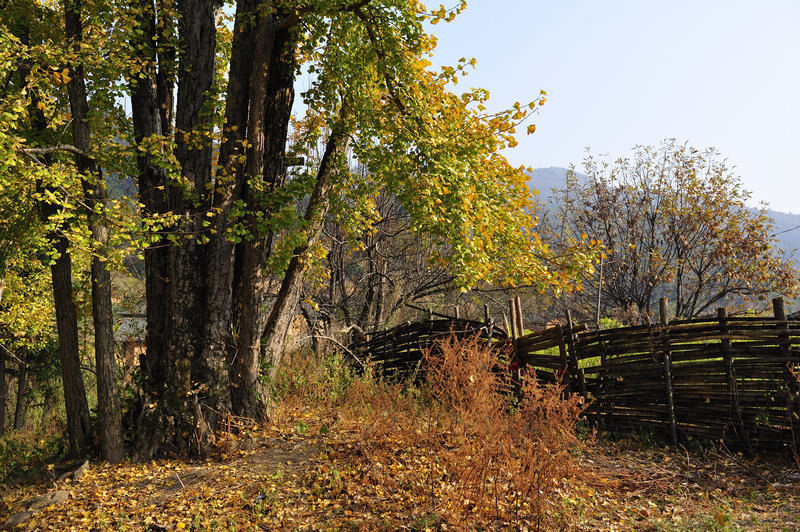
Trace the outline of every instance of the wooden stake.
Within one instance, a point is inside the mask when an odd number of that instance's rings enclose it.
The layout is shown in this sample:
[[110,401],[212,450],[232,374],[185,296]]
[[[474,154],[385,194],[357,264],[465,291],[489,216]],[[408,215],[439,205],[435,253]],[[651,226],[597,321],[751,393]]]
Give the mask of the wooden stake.
[[793,439],[793,451],[797,452],[798,440],[797,441],[798,429],[795,419],[800,409],[795,407],[793,397],[798,387],[798,383],[796,378],[792,373],[791,347],[789,339],[788,326],[783,297],[777,297],[773,299],[773,310],[775,320],[783,323],[778,323],[777,327],[779,331],[778,339],[780,355],[785,361],[785,368],[784,372],[786,385],[786,394],[787,413]]
[[515,296],[516,308],[517,313],[516,317],[517,325],[516,323],[518,337],[524,336],[524,331],[522,311],[521,304],[520,296]]
[[740,441],[750,444],[745,432],[742,412],[740,404],[732,353],[732,343],[730,337],[728,337],[728,327],[727,312],[724,307],[717,308],[717,314],[720,325],[720,332],[722,336],[721,343],[721,348],[725,367],[729,399],[729,409],[731,417],[731,421],[735,421],[737,428],[737,434]]
[[669,345],[667,305],[668,301],[667,298],[661,298],[659,306],[660,314],[660,321],[663,328],[662,332],[664,340],[664,372],[667,401],[667,407],[670,426],[670,435],[672,444],[677,446],[677,424],[674,403],[673,384],[671,370],[671,357]]
[[585,397],[587,393],[585,377],[585,372],[579,366],[576,337],[574,331],[574,324],[570,308],[566,312],[568,332],[568,343],[572,374],[577,376],[580,392]]
[[510,327],[509,331],[512,339],[516,340],[519,335],[517,327],[516,312],[516,301],[513,297],[509,301],[509,309]]

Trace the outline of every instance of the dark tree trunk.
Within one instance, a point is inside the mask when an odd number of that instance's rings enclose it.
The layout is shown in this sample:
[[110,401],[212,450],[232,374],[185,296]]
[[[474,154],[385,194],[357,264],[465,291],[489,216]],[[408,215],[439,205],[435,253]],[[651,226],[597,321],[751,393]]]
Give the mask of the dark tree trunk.
[[[179,216],[179,241],[161,241],[158,250],[151,249],[147,270],[148,334],[145,376],[151,402],[143,411],[139,424],[137,456],[146,460],[158,452],[193,453],[203,454],[211,443],[219,416],[229,403],[229,383],[225,365],[225,351],[206,346],[206,336],[224,334],[209,325],[207,309],[206,248],[202,239],[209,234],[203,226],[211,201],[206,187],[211,183],[211,141],[210,101],[215,75],[215,20],[219,3],[206,0],[185,0],[178,3],[179,32],[182,45],[178,69],[178,89],[175,116],[175,156],[181,166],[181,184],[168,183],[163,173],[140,159],[140,194],[166,187],[166,198],[157,194],[143,202],[148,213],[170,212]],[[154,35],[154,19],[149,13],[139,20],[145,36],[142,44],[149,55],[151,65],[146,80],[136,80],[134,104],[135,126],[138,140],[149,135],[165,134],[169,125],[162,122],[164,102],[159,100],[155,53],[146,35]]]
[[80,368],[79,339],[76,310],[72,297],[71,259],[66,238],[53,235],[56,251],[59,255],[51,267],[53,289],[58,335],[62,380],[64,391],[68,433],[71,454],[78,456],[86,448],[91,430],[87,398]]
[[4,346],[0,346],[0,437],[2,437],[5,433],[6,408],[7,396],[6,369],[6,358],[4,350]]
[[[48,238],[52,245],[57,256],[51,265],[51,273],[59,349],[59,354],[67,420],[67,427],[71,454],[76,457],[86,448],[91,430],[87,398],[80,368],[79,337],[76,311],[72,297],[72,279],[71,260],[68,241],[58,228],[48,232]],[[32,128],[37,132],[44,135],[47,129],[46,119],[43,112],[39,109],[37,94],[32,92],[29,107]],[[46,222],[59,211],[58,206],[43,200],[37,203],[41,220]],[[29,73],[29,68],[25,66],[18,71],[24,84]],[[24,44],[30,44],[27,28],[20,37]],[[39,182],[37,186],[37,192],[43,192],[46,186]],[[45,156],[45,164],[49,163],[49,157]]]
[[[346,154],[350,141],[349,132],[340,128],[334,128],[328,141],[320,166],[316,184],[310,196],[305,216],[308,225],[306,230],[308,237],[306,244],[295,249],[282,281],[278,295],[271,309],[264,329],[262,345],[262,358],[270,370],[267,377],[270,383],[283,356],[287,333],[296,312],[304,275],[304,267],[307,252],[319,237],[323,228],[328,205],[328,196],[333,176]],[[346,117],[342,116],[342,124],[346,123]]]
[[23,355],[19,362],[16,404],[13,429],[17,431],[21,429],[24,422],[25,400],[25,390],[27,382],[27,356]]
[[[100,437],[100,449],[102,458],[112,463],[118,463],[125,456],[121,425],[121,410],[116,381],[116,365],[114,355],[114,339],[111,294],[111,276],[105,265],[106,247],[108,243],[108,229],[101,212],[107,196],[101,173],[88,157],[76,156],[77,169],[82,175],[89,227],[93,241],[100,246],[94,250],[91,267],[92,301],[97,388],[98,430]],[[90,133],[88,121],[88,105],[83,66],[71,66],[71,80],[67,83],[72,117],[73,144],[85,153],[90,153]],[[65,26],[67,39],[76,46],[82,41],[82,27],[80,17],[81,4],[78,0],[65,4]]]
[[[246,0],[238,3],[234,29],[225,114],[224,139],[219,153],[212,208],[214,213],[207,257],[207,314],[203,359],[208,361],[209,380],[215,375],[228,376],[227,360],[235,360],[236,347],[232,329],[234,268],[235,246],[229,238],[228,231],[232,223],[231,210],[235,202],[241,198],[243,167],[240,161],[244,151],[242,141],[246,138],[248,127],[250,76],[252,68],[252,44],[254,25],[246,21],[252,20],[257,4],[256,0]],[[209,417],[215,412],[225,412],[231,410],[230,389],[217,388],[221,396],[208,399],[214,409],[206,415],[210,425],[217,424]]]
[[[146,314],[147,328],[144,351],[140,356],[140,369],[144,378],[144,405],[139,419],[135,445],[137,458],[147,460],[159,452],[175,429],[175,419],[164,414],[158,406],[168,386],[167,343],[170,335],[169,326],[174,304],[169,298],[169,245],[162,231],[145,251],[146,293]],[[134,136],[137,145],[145,145],[144,140],[165,135],[169,128],[168,124],[162,124],[162,115],[170,115],[169,100],[160,100],[157,82],[159,59],[156,53],[156,8],[152,0],[142,0],[137,7],[137,26],[131,45],[139,51],[142,70],[130,79]],[[139,151],[137,163],[139,171],[138,181],[139,197],[146,215],[159,215],[167,212],[166,171],[157,164],[158,153],[146,149]],[[165,60],[161,62],[161,69],[173,68]]]
[[[289,29],[273,30],[274,22],[271,16],[260,22],[256,33],[258,41],[272,39],[272,46],[263,46],[271,53],[262,56],[257,49],[254,55],[253,74],[257,84],[251,87],[251,106],[248,133],[251,145],[244,177],[254,181],[264,180],[261,187],[247,186],[246,199],[251,210],[261,207],[268,217],[270,213],[264,202],[264,191],[271,192],[283,184],[285,173],[285,144],[294,96],[295,45]],[[263,395],[258,379],[260,370],[261,337],[265,322],[264,297],[267,287],[263,269],[270,251],[271,234],[263,235],[257,226],[257,217],[253,213],[248,220],[253,236],[239,247],[242,252],[241,268],[237,297],[239,333],[236,358],[232,370],[232,396],[234,413],[259,419],[265,415]]]
[[176,50],[170,36],[170,30],[176,26],[172,15],[173,9],[173,0],[155,0],[160,20],[156,30],[156,38],[159,45],[159,67],[155,75],[157,98],[159,106],[160,121],[163,135],[168,136],[172,134],[172,126],[174,118],[174,99],[175,77]]
[[[131,45],[139,51],[142,70],[130,79],[134,136],[137,145],[142,145],[145,139],[165,135],[169,125],[162,125],[162,107],[169,105],[167,101],[160,101],[157,80],[158,75],[157,68],[158,60],[154,44],[156,37],[155,6],[151,0],[142,0],[137,7],[137,27]],[[152,398],[161,393],[158,376],[164,374],[163,361],[168,335],[167,323],[171,312],[171,303],[167,298],[169,273],[167,240],[160,238],[145,250],[146,292],[146,319],[147,323],[146,348],[140,357],[140,368],[145,378],[145,390]],[[163,188],[167,182],[164,169],[158,166],[155,160],[159,154],[146,149],[138,152],[137,166],[139,171],[138,180],[139,199],[144,206],[144,212],[150,216],[167,213],[166,193]]]
[[[172,394],[174,406],[181,409],[173,414],[187,413],[187,408],[180,406],[182,401],[191,400],[193,443],[201,455],[207,451],[217,429],[220,413],[230,409],[229,380],[226,370],[226,351],[205,348],[205,333],[211,329],[207,308],[206,245],[193,238],[172,249],[174,260],[170,273],[174,280],[170,295],[176,303],[170,346],[175,368],[189,368],[188,376],[184,369],[175,379],[181,384]],[[175,127],[178,132],[192,132],[199,137],[186,144],[182,135],[176,137],[176,156],[181,165],[183,179],[189,190],[172,188],[172,211],[182,213],[189,234],[208,237],[208,232],[203,226],[205,215],[211,205],[207,187],[211,182],[212,155],[211,136],[213,127],[208,112],[215,79],[216,16],[222,2],[204,0],[179,0],[181,40],[183,44],[178,71],[178,88]]]

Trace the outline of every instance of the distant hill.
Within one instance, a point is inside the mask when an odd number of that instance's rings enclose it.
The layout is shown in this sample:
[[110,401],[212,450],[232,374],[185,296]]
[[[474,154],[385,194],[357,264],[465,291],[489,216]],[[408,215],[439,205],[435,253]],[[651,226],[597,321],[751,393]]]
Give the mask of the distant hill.
[[[768,209],[766,214],[774,220],[774,231],[781,248],[789,255],[796,253],[800,257],[800,214],[792,214]],[[528,173],[529,177],[528,185],[531,189],[540,191],[537,199],[543,203],[547,203],[553,198],[552,189],[564,189],[568,169],[557,167],[535,168],[532,173]],[[578,173],[579,177],[585,177],[585,174]]]
[[781,247],[789,254],[797,252],[800,254],[800,214],[783,213],[783,212],[767,209],[767,215],[775,221],[774,228],[777,240],[781,243]]
[[[565,185],[568,169],[557,167],[551,167],[547,168],[537,168],[528,173],[529,178],[528,185],[530,189],[539,191],[538,199],[543,202],[549,201],[553,196],[553,189],[563,189]],[[585,177],[583,173],[577,175]]]

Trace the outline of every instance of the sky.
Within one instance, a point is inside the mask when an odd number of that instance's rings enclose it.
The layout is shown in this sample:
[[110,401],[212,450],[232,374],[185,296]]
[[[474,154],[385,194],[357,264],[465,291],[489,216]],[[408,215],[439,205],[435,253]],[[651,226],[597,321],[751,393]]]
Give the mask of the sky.
[[514,164],[535,167],[579,167],[588,147],[593,155],[630,156],[635,145],[658,145],[663,139],[674,138],[698,148],[716,147],[751,194],[753,206],[761,202],[778,211],[800,213],[800,0],[605,0],[470,0],[467,9],[450,23],[431,27],[439,42],[434,64],[454,64],[462,57],[477,59],[476,69],[455,88],[481,87],[490,91],[495,110],[536,99],[541,89],[547,91],[547,102],[533,119],[537,131],[530,136],[518,135],[519,146],[503,154]]

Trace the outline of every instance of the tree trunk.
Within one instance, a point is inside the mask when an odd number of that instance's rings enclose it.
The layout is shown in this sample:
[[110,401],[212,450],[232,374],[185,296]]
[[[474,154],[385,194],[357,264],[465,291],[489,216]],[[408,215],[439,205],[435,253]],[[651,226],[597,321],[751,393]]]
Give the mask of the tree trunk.
[[27,377],[27,356],[23,355],[19,362],[16,404],[13,429],[17,431],[21,429],[24,422],[25,400],[25,392]]
[[[158,405],[168,386],[167,342],[170,336],[169,325],[174,303],[169,297],[169,247],[163,229],[155,237],[152,245],[145,250],[146,294],[146,317],[147,327],[144,352],[140,356],[140,369],[144,378],[144,404],[137,423],[138,427],[134,453],[138,459],[147,460],[162,450],[175,427],[175,419],[162,413]],[[156,216],[167,212],[166,171],[157,164],[158,153],[153,152],[145,140],[165,135],[170,125],[162,123],[162,115],[172,114],[165,109],[169,102],[160,100],[157,81],[159,60],[156,50],[156,8],[152,0],[142,0],[136,8],[138,26],[132,34],[131,46],[138,51],[142,69],[130,78],[134,137],[137,145],[148,145],[147,149],[138,151],[137,163],[139,171],[138,182],[139,196],[145,215]],[[166,61],[162,61],[161,68],[172,68],[165,66]]]
[[[175,156],[181,167],[181,184],[168,182],[164,172],[140,157],[140,195],[150,195],[143,201],[147,214],[170,212],[180,216],[177,229],[182,236],[178,241],[162,240],[146,254],[148,318],[148,337],[144,371],[149,400],[139,420],[137,458],[147,459],[160,452],[204,454],[212,441],[219,417],[229,402],[229,383],[225,366],[225,351],[206,344],[207,338],[225,337],[227,324],[210,324],[207,311],[206,248],[202,239],[209,234],[203,225],[212,200],[206,188],[211,181],[212,150],[210,141],[212,128],[208,110],[210,95],[214,92],[216,34],[215,21],[219,3],[206,0],[185,0],[178,3],[180,39],[182,43],[178,72],[178,89],[175,116]],[[134,115],[137,141],[152,135],[163,135],[170,127],[161,120],[165,115],[159,95],[152,37],[155,33],[153,7],[139,18],[144,37],[140,43],[148,62],[146,80],[135,80]],[[159,194],[159,187],[166,187],[166,197]]]
[[[111,277],[106,265],[107,261],[108,227],[104,221],[102,211],[107,195],[101,174],[88,157],[76,156],[77,167],[82,176],[89,228],[94,242],[99,247],[93,250],[91,269],[93,323],[94,327],[97,389],[98,429],[100,437],[100,449],[102,458],[112,463],[118,463],[124,456],[124,449],[121,424],[121,411],[116,380],[116,365],[114,355],[114,339],[111,294]],[[72,117],[73,144],[85,153],[90,153],[90,131],[87,119],[88,103],[82,65],[71,66],[71,80],[67,83]],[[81,2],[78,0],[65,4],[65,18],[66,38],[77,46],[82,40],[82,27],[80,17]]]
[[[303,280],[307,252],[320,236],[323,227],[328,204],[328,197],[332,179],[347,151],[350,141],[350,133],[341,126],[331,132],[319,169],[317,181],[310,197],[305,215],[307,240],[305,245],[296,248],[285,273],[278,295],[267,320],[263,335],[262,350],[263,359],[269,369],[267,380],[271,382],[282,359],[288,330],[295,315]],[[341,116],[342,123],[346,123],[346,116]]]
[[[91,429],[88,405],[80,368],[79,338],[76,309],[72,297],[72,283],[71,260],[68,241],[59,228],[48,232],[47,238],[52,244],[57,256],[51,265],[51,273],[59,349],[59,354],[67,420],[67,428],[71,454],[76,457],[85,449]],[[46,119],[42,110],[38,108],[39,99],[34,91],[31,95],[29,110],[32,128],[39,133],[45,133],[47,128]],[[58,206],[41,199],[37,205],[41,219],[47,223],[50,217],[58,213]],[[29,73],[29,67],[23,66],[19,71],[24,84]],[[23,44],[29,45],[29,37],[27,28],[20,37]],[[37,193],[45,191],[45,184],[37,182]],[[45,156],[45,163],[49,164],[49,157]]]
[[59,256],[51,266],[51,270],[58,336],[62,379],[64,393],[70,451],[73,456],[79,456],[87,446],[91,429],[87,398],[80,368],[79,339],[76,310],[72,297],[71,257],[69,253],[67,240],[63,237],[51,235],[55,240],[55,248]]
[[[248,129],[249,99],[253,49],[251,45],[254,32],[253,25],[248,22],[257,6],[256,0],[246,0],[238,3],[234,29],[225,114],[224,137],[219,153],[212,208],[214,213],[207,253],[207,320],[205,326],[204,350],[201,356],[207,363],[209,371],[224,378],[228,377],[228,360],[234,360],[236,356],[232,325],[235,246],[229,238],[228,231],[234,221],[231,217],[231,210],[236,201],[241,198],[243,166],[240,161],[245,151],[241,142],[246,138]],[[220,395],[206,399],[213,409],[206,413],[206,418],[212,427],[219,422],[212,417],[231,410],[230,386],[226,389],[218,388]]]
[[[250,144],[244,178],[256,182],[264,180],[260,186],[246,186],[246,201],[252,211],[261,208],[266,219],[271,214],[264,201],[264,196],[282,185],[285,177],[285,146],[294,94],[294,80],[296,44],[289,29],[274,30],[274,18],[270,16],[261,20],[256,32],[257,42],[272,40],[260,53],[257,48],[254,58],[248,137]],[[234,413],[260,420],[265,415],[263,391],[258,380],[260,369],[261,337],[265,322],[264,297],[267,287],[263,269],[270,251],[272,237],[258,228],[258,215],[253,211],[247,218],[253,235],[239,247],[242,254],[236,303],[239,332],[236,357],[232,370],[232,396]]]

